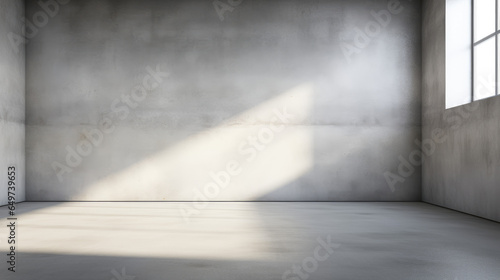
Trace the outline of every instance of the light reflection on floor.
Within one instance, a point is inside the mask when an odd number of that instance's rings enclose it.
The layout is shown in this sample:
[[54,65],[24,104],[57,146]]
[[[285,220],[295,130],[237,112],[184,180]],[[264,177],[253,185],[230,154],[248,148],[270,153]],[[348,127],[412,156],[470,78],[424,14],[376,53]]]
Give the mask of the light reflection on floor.
[[[330,236],[332,242],[339,245],[327,259],[320,262],[307,279],[480,279],[493,279],[500,274],[500,245],[497,240],[500,235],[500,224],[423,203],[374,203],[294,202],[212,202],[188,223],[179,215],[177,202],[97,202],[29,203],[18,204],[18,273],[6,273],[6,266],[0,273],[2,279],[42,280],[77,279],[117,279],[115,274],[123,269],[136,279],[303,279],[283,275],[295,265],[303,265],[305,260],[310,260],[319,244],[318,238],[325,240]],[[0,216],[6,224],[6,207],[1,207]],[[6,255],[4,242],[0,254]]]

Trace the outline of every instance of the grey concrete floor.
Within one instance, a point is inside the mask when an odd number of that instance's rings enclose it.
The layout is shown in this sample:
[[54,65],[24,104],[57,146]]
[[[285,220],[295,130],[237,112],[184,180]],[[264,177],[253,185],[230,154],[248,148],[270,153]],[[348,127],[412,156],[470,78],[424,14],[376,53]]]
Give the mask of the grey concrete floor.
[[119,280],[258,279],[384,279],[431,279],[435,280],[500,279],[500,224],[423,203],[262,203],[211,203],[192,215],[189,220],[184,219],[179,209],[190,204],[157,202],[67,202],[63,203],[23,203],[18,205],[17,222],[17,273],[7,271],[7,207],[0,207],[0,215],[2,219],[0,279],[72,280],[85,279]]

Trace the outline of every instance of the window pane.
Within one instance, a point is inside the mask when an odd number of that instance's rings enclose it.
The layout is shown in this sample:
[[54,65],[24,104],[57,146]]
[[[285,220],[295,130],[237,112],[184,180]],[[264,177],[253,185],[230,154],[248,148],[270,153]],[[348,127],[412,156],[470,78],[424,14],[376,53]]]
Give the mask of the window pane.
[[495,32],[496,20],[495,18],[496,4],[495,5],[496,0],[474,0],[474,41],[476,42],[491,34]]
[[472,84],[472,62],[471,58],[472,54],[471,44],[472,26],[472,19],[471,15],[472,9],[472,1],[468,0],[446,0],[446,17],[445,22],[446,36],[446,108],[454,107],[472,102],[471,94]]
[[495,95],[495,43],[496,38],[494,37],[485,41],[474,47],[474,100],[477,100],[493,96]]

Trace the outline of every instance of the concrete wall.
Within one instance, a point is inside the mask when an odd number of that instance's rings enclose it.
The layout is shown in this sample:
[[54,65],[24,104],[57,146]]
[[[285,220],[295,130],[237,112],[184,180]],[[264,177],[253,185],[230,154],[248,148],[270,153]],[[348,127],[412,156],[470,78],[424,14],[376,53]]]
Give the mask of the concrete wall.
[[439,140],[433,153],[425,162],[423,166],[423,200],[431,203],[487,218],[500,221],[500,146],[500,98],[496,97],[445,110],[445,1],[425,1],[423,8],[423,139],[433,139],[433,131]]
[[[370,0],[358,1],[153,1],[73,0],[60,2],[58,8],[47,8],[53,15],[27,46],[27,176],[29,200],[241,200],[415,201],[420,199],[421,174],[418,166],[402,177],[390,188],[384,174],[397,174],[401,161],[417,148],[413,141],[421,137],[421,34],[419,1]],[[27,18],[32,19],[42,9],[35,0],[27,2]],[[382,10],[379,16],[372,14]]]
[[25,186],[24,182],[25,170],[25,59],[24,44],[16,39],[22,39],[22,24],[21,20],[24,15],[24,2],[16,0],[0,0],[0,187],[0,205],[5,205],[8,201],[8,167],[15,167],[16,201],[21,203],[25,198]]

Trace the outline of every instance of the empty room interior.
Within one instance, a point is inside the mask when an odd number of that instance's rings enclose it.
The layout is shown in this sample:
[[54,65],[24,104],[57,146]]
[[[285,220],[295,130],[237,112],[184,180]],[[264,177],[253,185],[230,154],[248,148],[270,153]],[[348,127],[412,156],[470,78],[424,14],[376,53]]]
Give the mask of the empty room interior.
[[500,0],[18,0],[0,0],[0,280],[223,280],[228,279],[325,280],[500,280],[500,51]]

